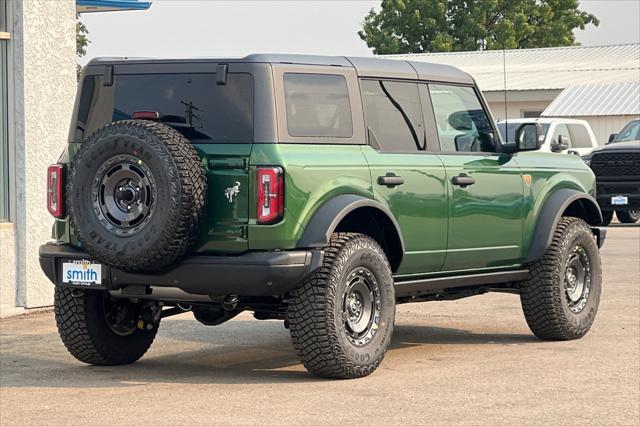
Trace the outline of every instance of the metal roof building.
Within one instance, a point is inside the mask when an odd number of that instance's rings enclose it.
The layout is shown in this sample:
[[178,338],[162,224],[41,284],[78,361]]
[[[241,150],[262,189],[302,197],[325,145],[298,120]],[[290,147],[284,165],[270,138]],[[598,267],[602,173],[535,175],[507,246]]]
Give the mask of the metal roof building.
[[562,89],[574,84],[591,84],[638,81],[640,77],[640,44],[586,47],[578,46],[552,48],[480,51],[467,52],[424,53],[400,55],[384,55],[389,58],[453,65],[473,75],[483,92],[505,91],[504,67],[506,66],[506,86],[508,91],[518,91]]
[[634,115],[640,115],[640,82],[629,82],[627,83],[615,83],[584,85],[573,85],[563,90],[560,94],[543,112],[542,116],[557,116],[568,117]]
[[604,46],[576,46],[552,48],[430,53],[383,55],[387,58],[453,65],[472,75],[483,92],[496,119],[534,117],[542,115],[549,116],[568,116],[585,118],[589,121],[600,144],[606,142],[609,134],[616,132],[629,120],[638,115],[638,86],[640,82],[640,43]]

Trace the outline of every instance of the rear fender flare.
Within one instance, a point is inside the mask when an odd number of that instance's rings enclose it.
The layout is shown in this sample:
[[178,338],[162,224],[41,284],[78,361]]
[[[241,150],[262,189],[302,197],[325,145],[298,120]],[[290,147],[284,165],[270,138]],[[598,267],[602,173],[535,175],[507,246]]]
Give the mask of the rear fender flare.
[[385,206],[374,200],[361,196],[353,194],[343,194],[333,198],[325,203],[315,212],[306,226],[304,231],[296,247],[314,248],[325,247],[329,244],[331,236],[342,220],[351,212],[359,208],[368,207],[374,208],[385,214],[394,226],[402,248],[402,253],[404,253],[404,243],[399,225],[391,212]]

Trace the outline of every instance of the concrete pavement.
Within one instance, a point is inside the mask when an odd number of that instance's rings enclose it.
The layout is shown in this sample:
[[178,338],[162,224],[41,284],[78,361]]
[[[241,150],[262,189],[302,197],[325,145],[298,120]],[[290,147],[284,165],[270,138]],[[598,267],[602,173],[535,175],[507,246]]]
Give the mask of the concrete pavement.
[[391,350],[379,370],[367,378],[348,381],[319,380],[309,375],[299,363],[281,321],[254,321],[246,314],[218,327],[204,327],[185,314],[164,320],[155,343],[145,357],[134,365],[119,367],[93,367],[80,364],[68,354],[58,338],[52,313],[0,319],[0,424],[138,424],[213,423],[236,424],[348,423],[405,424],[445,423],[466,424],[640,424],[640,226],[611,226],[603,252],[604,288],[598,316],[590,333],[581,340],[566,342],[543,342],[532,336],[526,325],[517,295],[490,294],[452,302],[435,302],[400,306]]

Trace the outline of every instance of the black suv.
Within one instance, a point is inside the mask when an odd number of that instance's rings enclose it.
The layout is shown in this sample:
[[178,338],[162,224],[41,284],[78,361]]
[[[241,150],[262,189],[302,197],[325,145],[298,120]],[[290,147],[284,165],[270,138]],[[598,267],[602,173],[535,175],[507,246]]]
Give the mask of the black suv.
[[640,118],[630,122],[617,134],[612,134],[606,146],[595,150],[584,160],[590,165],[596,176],[597,201],[602,211],[604,223],[608,224],[612,221],[614,210],[619,221],[623,223],[636,223],[640,218]]

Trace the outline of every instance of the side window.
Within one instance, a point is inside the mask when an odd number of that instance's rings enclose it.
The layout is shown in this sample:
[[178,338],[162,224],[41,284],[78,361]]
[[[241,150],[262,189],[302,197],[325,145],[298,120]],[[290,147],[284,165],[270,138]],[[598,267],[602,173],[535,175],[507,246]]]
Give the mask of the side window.
[[591,138],[587,129],[584,125],[580,124],[569,124],[569,129],[571,136],[571,146],[575,148],[592,148]]
[[353,127],[347,85],[345,77],[340,75],[306,74],[300,73],[284,73],[285,100],[288,132],[291,137],[321,137],[348,138],[353,135]]
[[374,80],[361,80],[360,85],[369,142],[376,147],[389,152],[414,152],[425,149],[425,136],[422,110],[417,83]]
[[476,93],[472,87],[435,84],[429,84],[429,90],[431,97],[440,141],[441,151],[446,152],[496,152],[496,139],[488,116],[481,104]]
[[571,136],[568,129],[567,125],[563,124],[558,124],[560,125],[557,125],[552,136],[552,139],[551,143],[558,143],[558,136],[562,136],[564,139],[564,143],[568,144],[569,148],[573,147],[572,142]]

